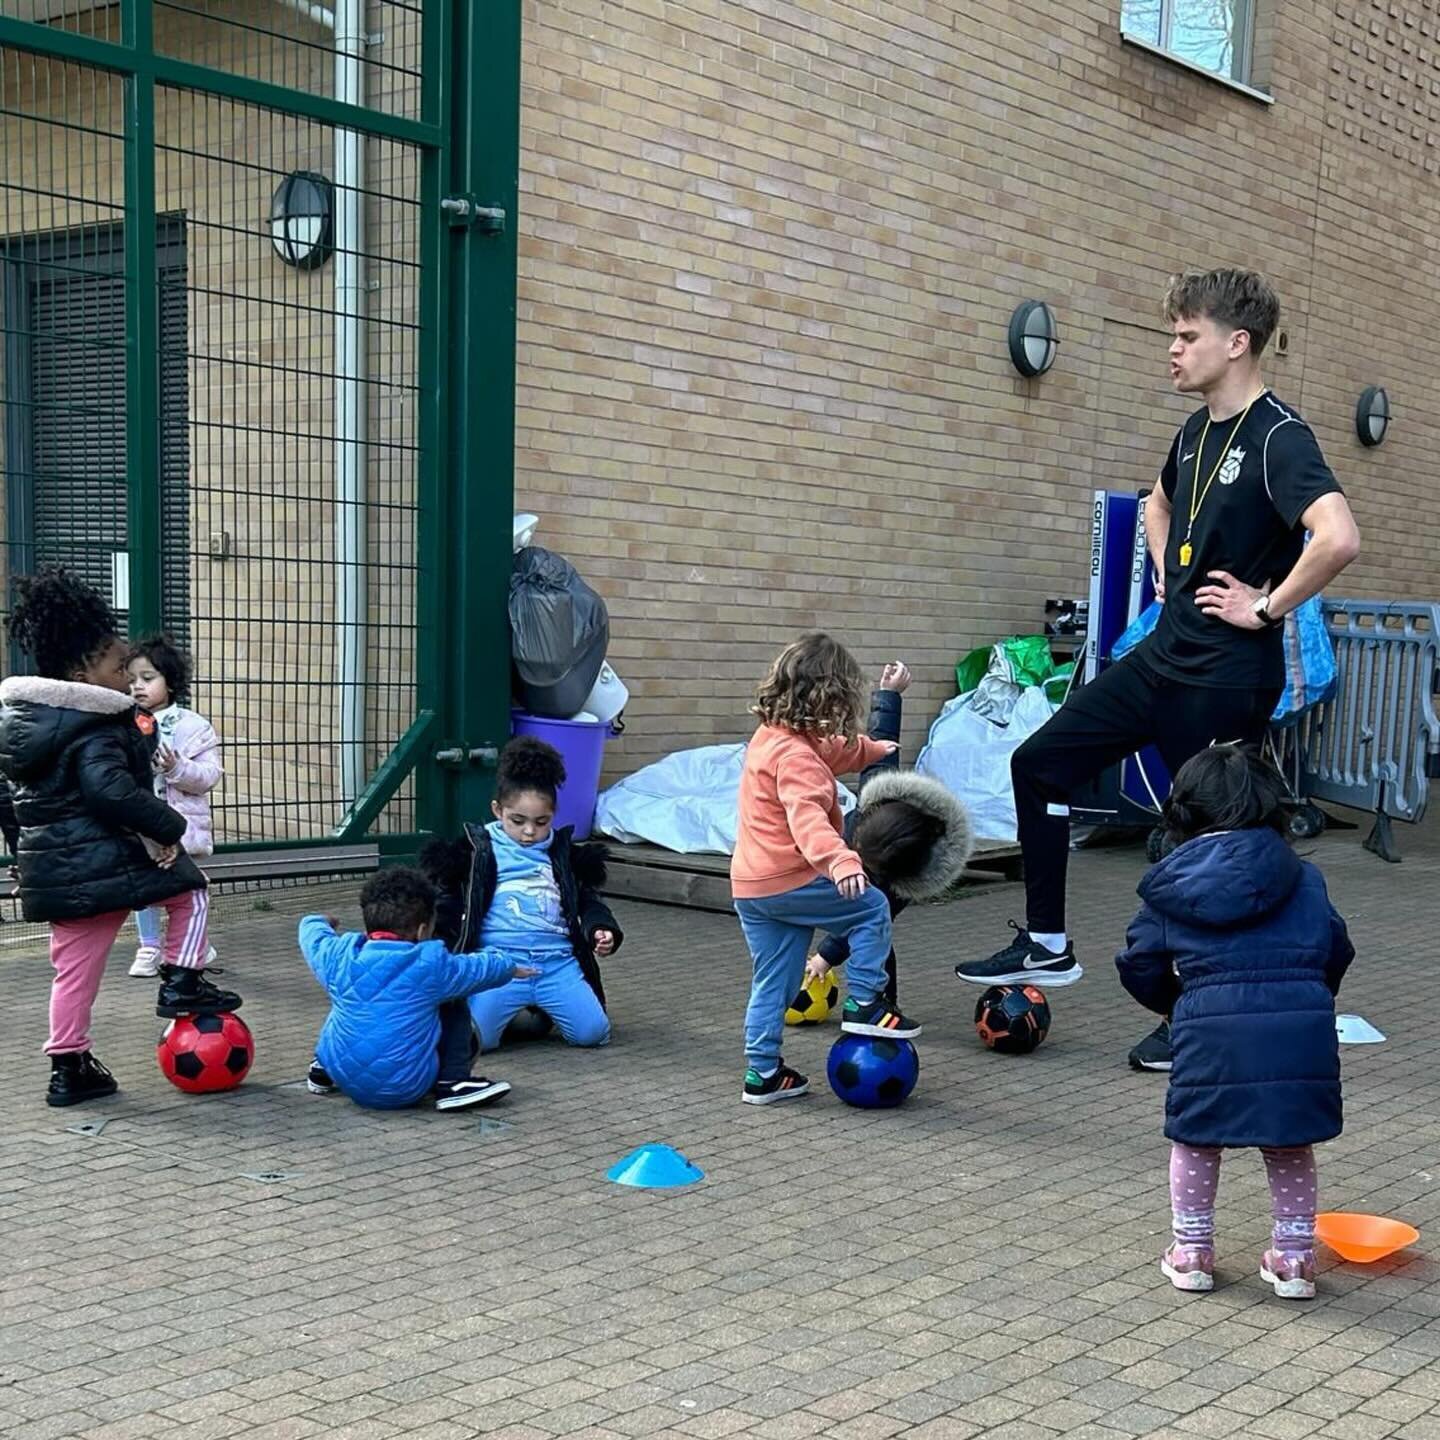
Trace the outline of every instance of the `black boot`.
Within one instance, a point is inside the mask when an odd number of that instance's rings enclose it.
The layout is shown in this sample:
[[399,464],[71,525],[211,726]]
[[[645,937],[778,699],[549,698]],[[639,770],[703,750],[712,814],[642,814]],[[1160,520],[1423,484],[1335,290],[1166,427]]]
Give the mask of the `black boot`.
[[116,1094],[119,1085],[106,1067],[95,1059],[89,1051],[52,1055],[52,1071],[47,1094],[47,1104],[53,1107],[65,1107]]
[[161,982],[156,1009],[157,1016],[170,1018],[182,1016],[226,1014],[239,1009],[243,1002],[237,993],[221,990],[206,979],[203,971],[175,966],[161,966]]

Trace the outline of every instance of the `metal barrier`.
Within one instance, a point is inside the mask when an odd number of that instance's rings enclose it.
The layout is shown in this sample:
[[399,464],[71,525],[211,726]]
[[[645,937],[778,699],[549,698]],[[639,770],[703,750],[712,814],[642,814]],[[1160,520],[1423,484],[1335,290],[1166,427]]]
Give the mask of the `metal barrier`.
[[1374,813],[1376,822],[1364,846],[1391,864],[1397,862],[1391,820],[1420,821],[1427,809],[1429,778],[1440,771],[1440,722],[1434,705],[1440,668],[1440,604],[1333,599],[1323,602],[1327,628],[1335,648],[1337,681],[1335,698],[1304,716],[1285,739],[1303,795]]

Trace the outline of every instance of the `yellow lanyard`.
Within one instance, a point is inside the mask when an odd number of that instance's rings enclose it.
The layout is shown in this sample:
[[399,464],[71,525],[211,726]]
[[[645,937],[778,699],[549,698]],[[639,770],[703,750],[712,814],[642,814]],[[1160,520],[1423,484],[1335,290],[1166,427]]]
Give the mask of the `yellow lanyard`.
[[1179,560],[1181,567],[1188,567],[1193,557],[1193,548],[1191,541],[1195,521],[1213,483],[1251,408],[1259,396],[1255,396],[1237,419],[1229,437],[1222,446],[1208,478],[1202,488],[1199,483],[1200,469],[1212,419],[1208,415],[1201,439],[1195,453],[1195,462],[1192,478],[1189,520],[1185,539],[1180,547]]

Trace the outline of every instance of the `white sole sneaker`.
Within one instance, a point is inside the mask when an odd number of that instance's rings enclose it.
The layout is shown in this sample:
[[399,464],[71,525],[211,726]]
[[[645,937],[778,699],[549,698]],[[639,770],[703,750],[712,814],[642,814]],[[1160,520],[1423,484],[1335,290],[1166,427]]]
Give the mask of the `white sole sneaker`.
[[1063,988],[1078,982],[1084,975],[1083,967],[1077,962],[1065,971],[1050,971],[1042,969],[1016,971],[1000,975],[990,975],[966,974],[956,968],[956,977],[964,983],[989,986],[1006,985],[1031,985],[1041,988]]
[[751,1094],[742,1090],[742,1103],[755,1105],[767,1105],[803,1097],[810,1093],[808,1080],[798,1085],[787,1089],[760,1094]]
[[157,949],[153,951],[147,948],[137,951],[135,958],[128,971],[129,976],[137,978],[158,978],[161,960],[161,952]]
[[904,1029],[889,1029],[883,1026],[841,1020],[841,1028],[843,1033],[869,1037],[912,1041],[920,1037],[924,1028],[918,1024]]
[[482,1085],[475,1084],[472,1088],[467,1081],[467,1088],[455,1093],[446,1094],[435,1101],[435,1110],[446,1111],[465,1109],[490,1103],[510,1093],[512,1087],[509,1082],[493,1081]]
[[1214,1289],[1214,1275],[1202,1271],[1184,1272],[1173,1269],[1167,1259],[1162,1257],[1160,1263],[1162,1271],[1176,1289],[1188,1292],[1208,1292]]
[[1272,1286],[1277,1297],[1285,1299],[1313,1299],[1316,1294],[1315,1281],[1302,1278],[1283,1279],[1272,1273],[1262,1264],[1260,1271],[1261,1278]]

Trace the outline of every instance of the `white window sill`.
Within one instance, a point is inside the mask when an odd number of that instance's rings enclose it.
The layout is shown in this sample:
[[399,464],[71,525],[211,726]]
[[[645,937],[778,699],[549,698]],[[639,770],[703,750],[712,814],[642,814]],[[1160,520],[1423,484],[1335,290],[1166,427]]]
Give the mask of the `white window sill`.
[[1251,99],[1267,106],[1275,104],[1274,96],[1226,76],[1205,68],[1129,32],[1122,29],[1120,33],[1122,42],[1164,60],[1169,63],[1246,96]]

